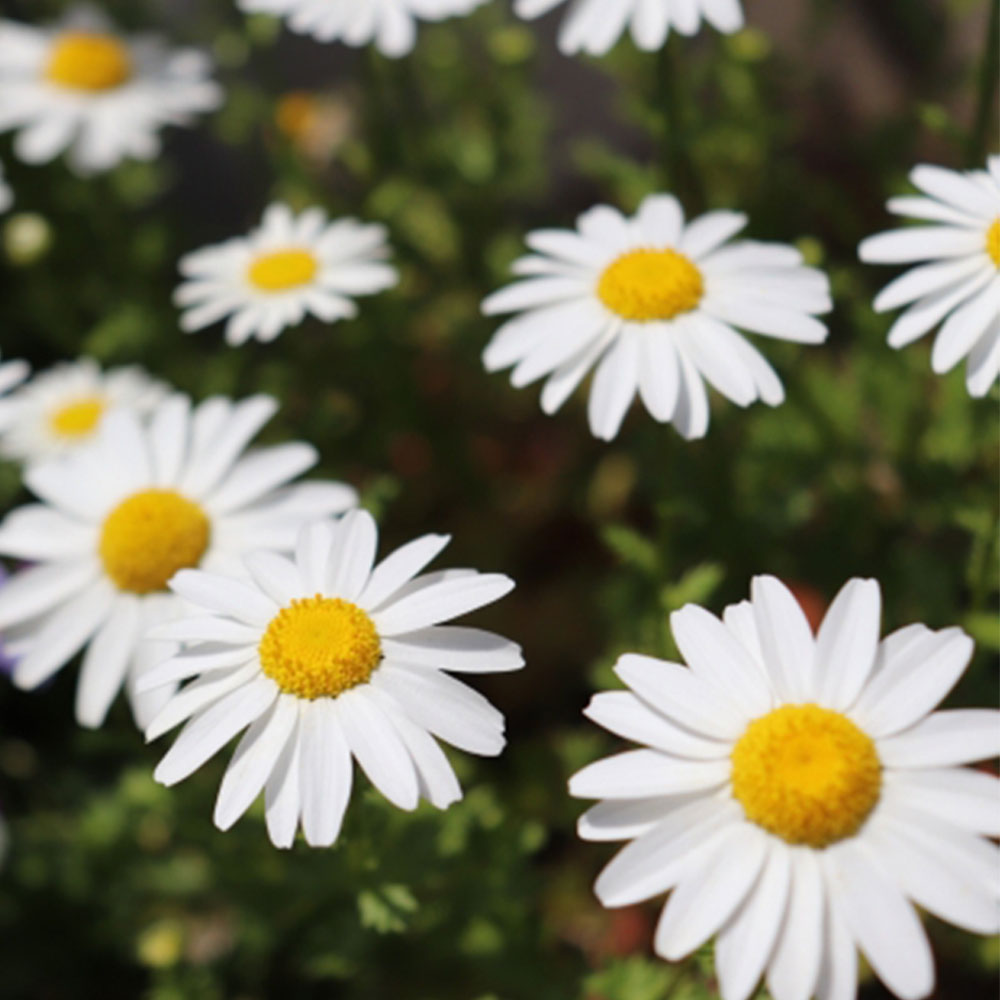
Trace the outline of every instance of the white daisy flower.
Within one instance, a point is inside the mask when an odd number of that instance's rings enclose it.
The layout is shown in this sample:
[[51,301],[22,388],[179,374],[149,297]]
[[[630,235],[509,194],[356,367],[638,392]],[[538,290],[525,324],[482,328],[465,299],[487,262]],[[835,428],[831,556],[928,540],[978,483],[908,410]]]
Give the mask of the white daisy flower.
[[909,178],[923,194],[891,198],[887,206],[892,213],[933,223],[890,231],[865,239],[859,246],[860,257],[865,262],[906,264],[922,262],[887,285],[875,299],[874,309],[881,312],[907,306],[888,332],[888,343],[895,348],[903,347],[937,328],[930,361],[935,373],[946,373],[966,357],[966,385],[971,396],[983,397],[1000,375],[1000,155],[990,157],[987,171],[958,172],[926,164],[913,169]]
[[3,163],[0,161],[0,213],[6,212],[12,206],[14,199],[13,191],[4,178],[4,170]]
[[176,394],[162,401],[146,423],[132,410],[117,410],[107,416],[95,441],[67,455],[28,467],[24,481],[41,502],[14,509],[0,525],[0,554],[36,564],[13,575],[0,590],[0,625],[7,649],[18,661],[13,677],[16,686],[29,690],[47,681],[81,649],[85,649],[77,690],[76,717],[83,726],[99,727],[123,682],[127,680],[136,723],[143,729],[172,692],[167,688],[149,693],[136,692],[135,681],[149,667],[173,652],[173,645],[142,639],[149,627],[180,616],[184,605],[166,586],[177,570],[196,566],[216,569],[234,565],[245,551],[258,547],[290,551],[303,522],[351,507],[357,497],[350,487],[334,482],[290,483],[318,460],[315,448],[300,442],[247,450],[247,445],[278,408],[275,399],[260,395],[238,402],[213,397],[193,408],[187,398]]
[[[636,47],[646,51],[658,50],[663,46],[672,28],[682,35],[691,36],[698,32],[703,18],[720,32],[730,34],[742,28],[744,21],[740,0],[571,0],[570,9],[562,23],[558,38],[559,50],[568,55],[582,52],[597,56],[608,52],[628,27]],[[529,20],[541,17],[566,0],[514,0],[514,11],[517,16]]]
[[414,810],[421,796],[442,810],[462,796],[458,781],[436,738],[472,754],[499,755],[504,744],[504,717],[481,695],[443,671],[478,674],[514,670],[524,665],[518,645],[492,633],[442,623],[499,599],[515,585],[505,576],[460,569],[417,575],[446,546],[449,537],[429,534],[406,544],[374,566],[378,529],[369,513],[355,509],[337,522],[320,521],[303,528],[293,560],[263,551],[244,558],[253,583],[200,571],[178,572],[170,587],[203,614],[159,629],[155,634],[184,643],[184,650],[149,673],[142,683],[144,689],[197,677],[176,694],[146,730],[149,740],[186,721],[184,728],[155,771],[156,780],[170,786],[189,776],[245,728],[221,783],[214,818],[219,829],[229,829],[264,789],[268,833],[276,847],[290,847],[300,821],[308,844],[328,847],[338,836],[352,787],[352,757],[383,796],[401,809]]
[[246,13],[264,13],[285,18],[289,29],[323,42],[339,41],[350,46],[359,47],[372,43],[386,56],[399,57],[411,51],[416,41],[417,20],[440,21],[450,17],[469,14],[487,0],[353,0],[349,3],[326,0],[238,0],[238,7]]
[[40,29],[12,21],[0,21],[0,131],[20,130],[13,149],[24,162],[43,164],[68,149],[70,164],[80,173],[104,172],[126,158],[149,160],[159,153],[158,130],[168,124],[187,124],[195,114],[210,111],[221,103],[221,89],[209,79],[210,63],[206,56],[192,49],[168,50],[160,39],[149,36],[121,37],[101,13],[90,7],[76,7],[56,26]]
[[522,313],[501,326],[482,355],[489,371],[514,366],[510,381],[517,388],[546,377],[540,400],[544,412],[555,413],[593,366],[597,366],[588,403],[591,432],[604,440],[613,440],[636,393],[657,421],[672,422],[686,439],[703,437],[709,424],[709,408],[703,378],[740,407],[759,399],[776,406],[785,399],[781,382],[765,358],[733,328],[814,345],[825,340],[828,329],[813,316],[830,310],[829,282],[823,273],[803,265],[800,253],[788,245],[744,241],[726,243],[747,223],[744,214],[713,210],[685,225],[681,207],[671,195],[651,195],[644,200],[635,217],[628,219],[609,206],[597,206],[579,217],[576,231],[538,230],[525,240],[534,253],[515,261],[512,271],[524,279],[489,296],[483,303],[484,314]]
[[348,217],[330,222],[322,210],[312,207],[296,217],[285,204],[273,204],[265,210],[261,226],[247,236],[199,250],[182,258],[178,267],[187,280],[176,289],[175,303],[185,310],[180,321],[185,332],[194,332],[228,317],[225,340],[235,347],[254,337],[263,343],[274,340],[286,327],[297,325],[310,313],[328,324],[358,314],[352,297],[373,294],[397,284],[397,272],[385,261],[389,255],[385,228],[378,224],[364,224]]
[[623,655],[614,669],[630,690],[599,693],[586,710],[591,719],[616,734],[645,745],[587,766],[569,781],[572,795],[604,800],[580,817],[579,834],[589,840],[630,840],[599,876],[594,889],[604,906],[619,907],[671,891],[655,933],[655,951],[669,960],[682,958],[716,935],[715,960],[723,1000],[746,1000],[763,974],[774,1000],[852,1000],[856,992],[857,947],[884,984],[902,999],[926,997],[934,986],[933,956],[913,903],[958,926],[984,935],[1000,930],[1000,851],[981,835],[1000,835],[1000,786],[992,775],[958,766],[1000,754],[1000,712],[969,709],[933,711],[964,672],[974,646],[958,627],[935,631],[916,623],[879,640],[881,597],[876,581],[853,579],[840,590],[815,637],[793,595],[773,576],[754,578],[751,600],[727,607],[722,620],[691,604],[671,616],[673,635],[688,667],[638,655]]
[[153,380],[139,367],[123,367],[102,371],[92,359],[82,358],[76,362],[62,363],[36,375],[29,383],[0,401],[0,454],[9,458],[34,461],[62,454],[89,442],[98,431],[105,416],[114,409],[127,408],[146,414],[165,397],[167,388],[163,383]]

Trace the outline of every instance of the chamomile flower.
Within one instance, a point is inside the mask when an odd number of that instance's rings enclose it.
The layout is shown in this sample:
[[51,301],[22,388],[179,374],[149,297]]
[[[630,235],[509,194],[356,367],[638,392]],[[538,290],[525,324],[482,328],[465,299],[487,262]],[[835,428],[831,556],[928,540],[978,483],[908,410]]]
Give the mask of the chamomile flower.
[[600,874],[594,889],[605,907],[623,906],[671,891],[655,933],[655,951],[669,960],[682,958],[716,935],[715,960],[723,1000],[746,1000],[763,974],[774,1000],[851,1000],[856,994],[857,948],[886,986],[901,998],[925,998],[935,984],[931,950],[913,904],[974,933],[1000,930],[1000,851],[983,837],[1000,835],[1000,785],[992,775],[958,766],[1000,753],[1000,712],[971,709],[933,711],[964,672],[974,645],[958,627],[935,631],[914,623],[879,640],[881,597],[876,581],[853,579],[840,590],[815,636],[793,595],[773,576],[753,580],[752,599],[726,608],[722,620],[691,604],[671,617],[673,635],[687,666],[627,653],[614,669],[630,690],[598,693],[586,713],[613,733],[644,745],[585,767],[569,781],[572,795],[603,800],[580,817],[579,832],[586,840],[631,840]]
[[64,453],[89,442],[98,431],[105,416],[114,409],[127,408],[146,414],[165,397],[167,390],[164,384],[154,380],[139,367],[124,367],[102,371],[93,359],[83,358],[75,362],[59,364],[36,375],[30,382],[0,401],[0,454],[13,459],[35,461]]
[[609,206],[597,206],[579,217],[576,231],[538,230],[525,240],[534,253],[516,260],[512,270],[523,279],[489,296],[482,305],[486,315],[520,313],[500,327],[482,355],[489,371],[514,366],[510,382],[520,388],[545,377],[540,403],[547,414],[556,411],[595,365],[588,410],[591,430],[599,439],[614,439],[636,392],[655,420],[672,423],[686,439],[703,437],[709,425],[709,406],[703,379],[741,407],[760,399],[773,406],[784,400],[782,384],[768,362],[735,328],[786,340],[815,344],[825,341],[827,330],[814,316],[830,310],[829,283],[823,272],[804,266],[800,253],[788,245],[730,240],[747,223],[744,214],[714,210],[685,224],[681,207],[672,195],[647,196],[631,220]]
[[864,239],[858,250],[863,261],[890,264],[918,264],[885,287],[874,301],[875,311],[882,312],[906,306],[889,331],[888,344],[900,349],[937,328],[931,355],[931,366],[936,373],[948,372],[965,357],[967,391],[974,397],[983,397],[1000,375],[1000,156],[992,156],[986,170],[959,172],[928,165],[914,167],[909,178],[922,194],[892,198],[887,204],[891,213],[925,221],[932,224],[897,229]]
[[17,686],[31,690],[49,679],[81,649],[85,650],[77,689],[76,716],[81,725],[99,727],[122,684],[127,681],[136,723],[143,729],[170,694],[169,688],[140,694],[134,683],[148,667],[173,652],[172,644],[144,640],[148,628],[179,616],[183,604],[166,586],[176,571],[190,567],[221,568],[238,564],[238,555],[257,547],[289,551],[303,522],[350,507],[357,497],[352,489],[336,482],[291,482],[316,462],[316,451],[305,443],[289,443],[247,451],[248,444],[278,407],[271,397],[257,396],[238,402],[213,397],[192,408],[188,398],[174,394],[159,404],[145,422],[132,410],[110,412],[94,441],[64,456],[28,467],[24,481],[40,502],[14,509],[0,525],[0,554],[36,564],[13,575],[0,590],[0,624],[7,650],[18,659],[13,678]]
[[13,192],[9,184],[5,181],[3,163],[0,161],[0,213],[6,212],[13,205],[14,197]]
[[[641,50],[652,51],[662,48],[671,30],[687,36],[694,35],[700,29],[702,19],[721,32],[729,34],[741,29],[744,21],[740,0],[570,0],[570,9],[563,22],[557,39],[561,51],[568,55],[582,52],[594,55],[603,55],[611,49],[625,30],[629,29],[634,42]],[[556,8],[566,0],[514,0],[514,11],[520,17],[531,20],[541,16]]]
[[219,789],[214,818],[219,829],[229,829],[264,790],[268,833],[276,847],[290,847],[300,822],[308,844],[325,847],[336,841],[351,792],[354,759],[380,793],[400,809],[413,810],[422,796],[441,810],[462,796],[458,781],[436,738],[475,755],[496,756],[504,747],[504,718],[485,698],[444,671],[476,674],[515,670],[524,665],[518,645],[492,633],[442,623],[499,599],[514,586],[508,577],[460,569],[417,575],[447,545],[448,536],[427,535],[406,544],[375,565],[377,530],[371,515],[356,509],[337,521],[317,521],[301,530],[294,561],[265,551],[247,555],[244,564],[252,582],[202,571],[182,571],[171,582],[172,590],[202,614],[158,629],[156,635],[183,643],[183,650],[143,678],[143,689],[196,677],[170,700],[146,730],[148,740],[187,722],[153,776],[171,786],[193,773],[244,729]]
[[350,3],[332,3],[328,0],[238,0],[238,7],[248,13],[264,13],[283,17],[291,30],[324,42],[339,41],[351,46],[359,47],[372,43],[386,56],[399,57],[411,51],[415,44],[418,19],[428,21],[440,21],[453,16],[469,14],[486,0],[354,0]]
[[254,337],[264,343],[275,339],[286,327],[298,325],[309,313],[328,323],[357,315],[353,296],[373,294],[397,284],[396,270],[385,262],[389,254],[384,227],[347,218],[329,221],[322,209],[310,208],[296,217],[285,204],[273,204],[265,210],[261,226],[245,238],[238,238],[188,254],[180,262],[180,271],[187,280],[176,290],[175,301],[184,311],[180,324],[187,333],[197,331],[228,317],[225,340],[235,347]]
[[67,150],[72,167],[83,174],[107,170],[127,158],[150,160],[159,153],[158,131],[165,125],[188,123],[194,115],[212,110],[221,102],[221,89],[209,79],[210,63],[204,55],[191,49],[171,50],[153,36],[126,37],[118,34],[103,15],[91,7],[75,7],[60,23],[48,28],[36,28],[13,21],[0,21],[0,131],[20,130],[13,148],[22,161],[43,164]]

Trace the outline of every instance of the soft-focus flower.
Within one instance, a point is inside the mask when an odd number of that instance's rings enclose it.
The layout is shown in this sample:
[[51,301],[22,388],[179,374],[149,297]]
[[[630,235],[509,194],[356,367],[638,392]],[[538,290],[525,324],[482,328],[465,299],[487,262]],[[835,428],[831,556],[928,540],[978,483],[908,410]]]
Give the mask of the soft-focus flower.
[[783,386],[767,360],[733,327],[781,339],[814,344],[825,341],[827,328],[814,317],[830,309],[829,284],[825,274],[803,265],[800,253],[788,245],[742,241],[727,243],[748,221],[740,212],[712,211],[685,225],[682,209],[672,195],[647,196],[635,217],[627,220],[614,208],[599,205],[579,217],[576,231],[538,230],[525,240],[534,253],[514,261],[513,272],[524,279],[493,294],[482,303],[485,314],[521,313],[500,327],[483,354],[488,371],[514,366],[510,381],[518,388],[546,377],[540,401],[544,412],[555,413],[593,366],[597,366],[588,402],[591,432],[607,441],[615,437],[636,392],[655,420],[672,423],[687,439],[702,437],[708,429],[709,409],[703,378],[738,405],[747,406],[758,398],[773,406],[784,401]]
[[149,740],[187,720],[186,725],[155,771],[156,779],[169,786],[190,775],[245,728],[220,787],[214,818],[218,828],[229,829],[264,789],[268,832],[276,847],[290,847],[300,821],[308,843],[323,847],[336,841],[351,792],[353,757],[379,792],[400,809],[413,810],[422,796],[442,810],[462,796],[457,778],[434,737],[472,754],[499,755],[504,745],[504,717],[481,695],[443,671],[478,674],[519,669],[523,664],[519,646],[493,633],[441,623],[497,600],[514,587],[507,576],[458,569],[417,575],[446,546],[448,536],[428,535],[409,542],[374,566],[378,531],[369,513],[355,509],[336,522],[318,521],[303,528],[293,561],[270,552],[251,553],[244,560],[252,582],[201,571],[181,571],[171,582],[171,589],[203,613],[159,629],[157,635],[184,643],[184,650],[150,672],[142,682],[143,690],[197,676],[174,696],[146,730]]
[[638,655],[622,655],[615,670],[631,690],[599,693],[586,711],[602,727],[645,746],[590,764],[569,781],[572,795],[604,799],[580,818],[579,833],[590,840],[630,840],[599,876],[594,889],[606,907],[624,906],[672,890],[655,932],[655,950],[666,959],[679,960],[716,934],[715,959],[723,1000],[746,1000],[763,973],[774,1000],[850,1000],[855,996],[858,947],[884,984],[901,998],[924,998],[934,987],[931,949],[913,904],[974,933],[1000,930],[1000,851],[981,835],[1000,835],[1000,786],[994,776],[958,766],[1000,753],[1000,711],[965,709],[933,712],[966,669],[974,644],[958,627],[935,631],[914,623],[879,640],[881,597],[876,581],[853,579],[840,590],[815,636],[790,592],[774,577],[754,579],[751,600],[727,607],[722,620],[692,604],[671,616],[673,635],[688,667]]
[[194,566],[219,569],[239,563],[237,557],[253,547],[290,551],[301,525],[316,517],[348,509],[357,499],[352,488],[335,482],[290,483],[318,460],[310,444],[290,443],[247,451],[248,444],[278,407],[272,398],[258,395],[236,403],[224,398],[211,398],[192,409],[189,399],[175,394],[158,405],[147,422],[128,409],[109,413],[96,440],[64,456],[28,467],[24,481],[42,502],[14,509],[0,525],[0,554],[37,563],[13,576],[0,590],[0,625],[9,651],[19,658],[13,680],[20,688],[36,688],[85,648],[77,690],[76,715],[82,726],[98,727],[125,679],[138,725],[143,729],[171,693],[169,687],[139,694],[134,683],[144,670],[172,652],[172,645],[143,639],[149,627],[179,616],[183,603],[166,588],[175,571]]
[[330,222],[322,209],[310,208],[296,217],[285,204],[273,204],[265,211],[261,226],[249,235],[199,250],[182,258],[178,267],[187,280],[176,289],[175,302],[184,310],[180,324],[187,333],[197,331],[227,317],[226,341],[235,347],[254,337],[262,342],[274,340],[286,327],[297,325],[310,313],[327,323],[356,316],[357,308],[352,297],[373,294],[395,285],[398,277],[393,267],[384,262],[389,254],[384,226],[362,223],[348,217]]
[[114,409],[125,408],[145,414],[163,399],[167,391],[165,385],[149,377],[140,367],[124,367],[102,371],[93,359],[83,358],[75,362],[59,364],[34,376],[27,384],[0,401],[0,454],[10,458],[32,461],[52,457],[78,447],[90,441],[98,431],[105,416]]
[[0,213],[5,212],[12,206],[14,199],[13,191],[5,179],[3,163],[0,161]]
[[214,109],[221,103],[221,89],[209,79],[210,61],[201,53],[190,49],[170,50],[155,36],[120,36],[101,13],[91,7],[76,7],[59,23],[46,29],[11,21],[0,21],[0,130],[20,130],[13,148],[21,159],[30,163],[48,162],[67,149],[72,167],[83,174],[107,170],[126,158],[149,160],[160,152],[158,130],[168,124],[187,124],[194,115]]
[[[559,49],[566,54],[581,52],[600,56],[609,51],[625,30],[629,29],[633,40],[640,49],[650,51],[662,48],[671,30],[687,36],[693,35],[700,29],[702,18],[722,33],[733,33],[743,26],[744,20],[740,0],[570,0],[570,9],[563,22],[558,37]],[[566,0],[514,0],[514,11],[520,17],[531,20],[551,11]]]
[[0,399],[27,378],[30,373],[30,366],[24,360],[14,360],[0,363]]
[[328,0],[238,0],[238,6],[247,13],[264,13],[284,17],[290,30],[324,42],[338,41],[357,48],[372,43],[386,56],[398,57],[410,52],[415,44],[417,20],[440,21],[453,16],[469,14],[486,0],[353,0],[349,3],[332,3]]
[[966,380],[969,393],[977,398],[985,395],[1000,374],[1000,155],[989,158],[988,170],[959,172],[928,165],[914,167],[909,178],[923,194],[889,199],[888,209],[895,214],[927,221],[933,224],[901,228],[869,237],[859,245],[860,258],[865,262],[906,264],[922,262],[887,285],[875,299],[874,308],[880,312],[907,306],[889,330],[888,344],[899,349],[939,327],[932,349],[931,366],[936,373],[945,373],[967,357]]

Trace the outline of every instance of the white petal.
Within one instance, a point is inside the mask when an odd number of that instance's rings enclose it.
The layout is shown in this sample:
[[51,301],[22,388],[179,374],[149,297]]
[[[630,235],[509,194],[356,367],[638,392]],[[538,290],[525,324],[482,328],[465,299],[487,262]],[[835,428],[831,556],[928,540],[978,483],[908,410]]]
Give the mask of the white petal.
[[875,664],[878,647],[881,612],[881,597],[878,581],[855,578],[845,584],[832,602],[821,624],[816,641],[816,660],[818,693],[823,706],[842,711],[852,704],[868,678]]
[[370,612],[382,605],[438,555],[450,540],[450,536],[429,534],[414,540],[397,549],[375,566],[367,583],[359,595],[356,604]]
[[455,672],[488,673],[516,670],[525,665],[520,646],[498,635],[479,629],[456,626],[433,626],[429,628],[399,635],[395,638],[383,638],[381,643],[384,656],[391,661],[438,668]]
[[100,569],[95,559],[89,558],[80,561],[48,563],[29,567],[15,574],[5,581],[0,591],[0,628],[6,628],[48,611],[71,596],[88,588],[98,577]]
[[346,513],[338,523],[336,537],[330,554],[325,593],[354,603],[370,577],[377,547],[377,529],[374,519],[367,511],[356,509]]
[[267,828],[272,843],[279,848],[286,849],[292,847],[300,815],[301,800],[300,795],[300,763],[301,755],[299,734],[297,730],[290,736],[280,757],[265,785],[265,804]]
[[308,843],[315,847],[326,847],[334,843],[339,834],[352,788],[353,766],[351,753],[341,725],[341,713],[336,699],[322,698],[302,705],[300,729],[302,821],[303,832]]
[[807,848],[785,848],[790,854],[792,869],[790,890],[786,912],[766,974],[767,987],[776,1000],[807,1000],[812,995],[818,980],[823,946],[825,901],[824,886],[817,852]]
[[753,579],[751,587],[752,602],[765,665],[768,669],[779,695],[785,699],[800,702],[811,700],[815,693],[815,644],[810,626],[800,606],[786,586],[774,576],[758,576]]
[[84,727],[95,728],[101,725],[114,698],[121,687],[138,638],[139,624],[139,600],[133,595],[118,595],[107,617],[91,641],[84,656],[76,694],[76,719]]
[[478,574],[474,576],[442,581],[395,600],[371,616],[380,635],[391,636],[424,628],[459,616],[500,599],[514,587],[514,582],[502,574]]
[[670,813],[705,797],[702,792],[685,795],[652,797],[643,799],[611,800],[596,804],[579,817],[577,825],[578,834],[582,839],[594,841],[611,841],[632,840],[648,832]]
[[724,784],[729,778],[731,766],[729,760],[690,760],[673,757],[652,748],[627,751],[599,760],[583,768],[571,777],[569,783],[570,795],[581,798],[626,799],[685,793],[716,788]]
[[1000,838],[1000,781],[992,774],[970,768],[941,768],[924,770],[894,770],[885,772],[883,794],[888,799],[904,802],[908,806],[934,816],[946,817],[948,822],[964,830]]
[[639,340],[635,332],[626,329],[619,336],[617,340],[598,365],[591,387],[588,405],[588,414],[591,431],[598,438],[608,441],[616,436],[638,386]]
[[277,605],[281,607],[287,606],[294,598],[304,596],[310,592],[303,590],[299,573],[294,563],[286,557],[277,553],[265,550],[259,550],[243,555],[244,565],[259,588]]
[[908,729],[878,742],[878,754],[884,766],[906,768],[940,767],[986,760],[1000,755],[1000,712],[987,709],[954,709],[935,712]]
[[171,579],[169,585],[172,591],[199,608],[216,613],[230,616],[248,625],[264,628],[279,611],[277,604],[254,586],[234,578],[197,570],[180,570]]

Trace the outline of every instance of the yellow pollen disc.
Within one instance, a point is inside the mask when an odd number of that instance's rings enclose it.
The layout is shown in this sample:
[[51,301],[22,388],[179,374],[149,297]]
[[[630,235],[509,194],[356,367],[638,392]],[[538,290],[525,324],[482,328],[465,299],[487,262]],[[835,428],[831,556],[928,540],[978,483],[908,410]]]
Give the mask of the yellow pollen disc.
[[812,704],[785,705],[751,723],[732,751],[732,792],[743,808],[748,819],[787,842],[821,848],[855,834],[880,798],[881,766],[873,741],[844,715]]
[[54,43],[44,75],[50,82],[69,89],[97,92],[114,89],[127,82],[133,74],[132,60],[126,47],[112,36],[88,32],[68,32],[61,35]]
[[317,259],[310,251],[302,249],[291,249],[260,255],[249,267],[248,276],[250,283],[260,290],[266,292],[279,292],[307,284],[315,277],[318,267]]
[[105,401],[100,396],[90,396],[77,399],[54,410],[48,418],[50,428],[57,436],[75,439],[89,435],[97,428],[106,406]]
[[197,566],[208,545],[210,536],[210,521],[199,506],[174,491],[161,489],[151,489],[134,494],[121,503],[107,516],[102,529],[99,551],[106,573],[121,590],[142,594],[163,590],[173,575],[181,569]]
[[997,217],[993,222],[987,232],[986,247],[988,253],[996,267],[1000,270],[1000,217]]
[[264,673],[273,678],[284,692],[306,699],[336,696],[351,688],[368,680],[381,659],[381,646],[374,624],[366,613],[350,602],[318,596],[296,599],[272,619],[259,645],[259,656]]
[[686,256],[673,250],[638,249],[621,255],[604,270],[598,282],[597,294],[606,307],[624,319],[641,322],[668,320],[697,306],[703,294],[703,280],[700,271]]

